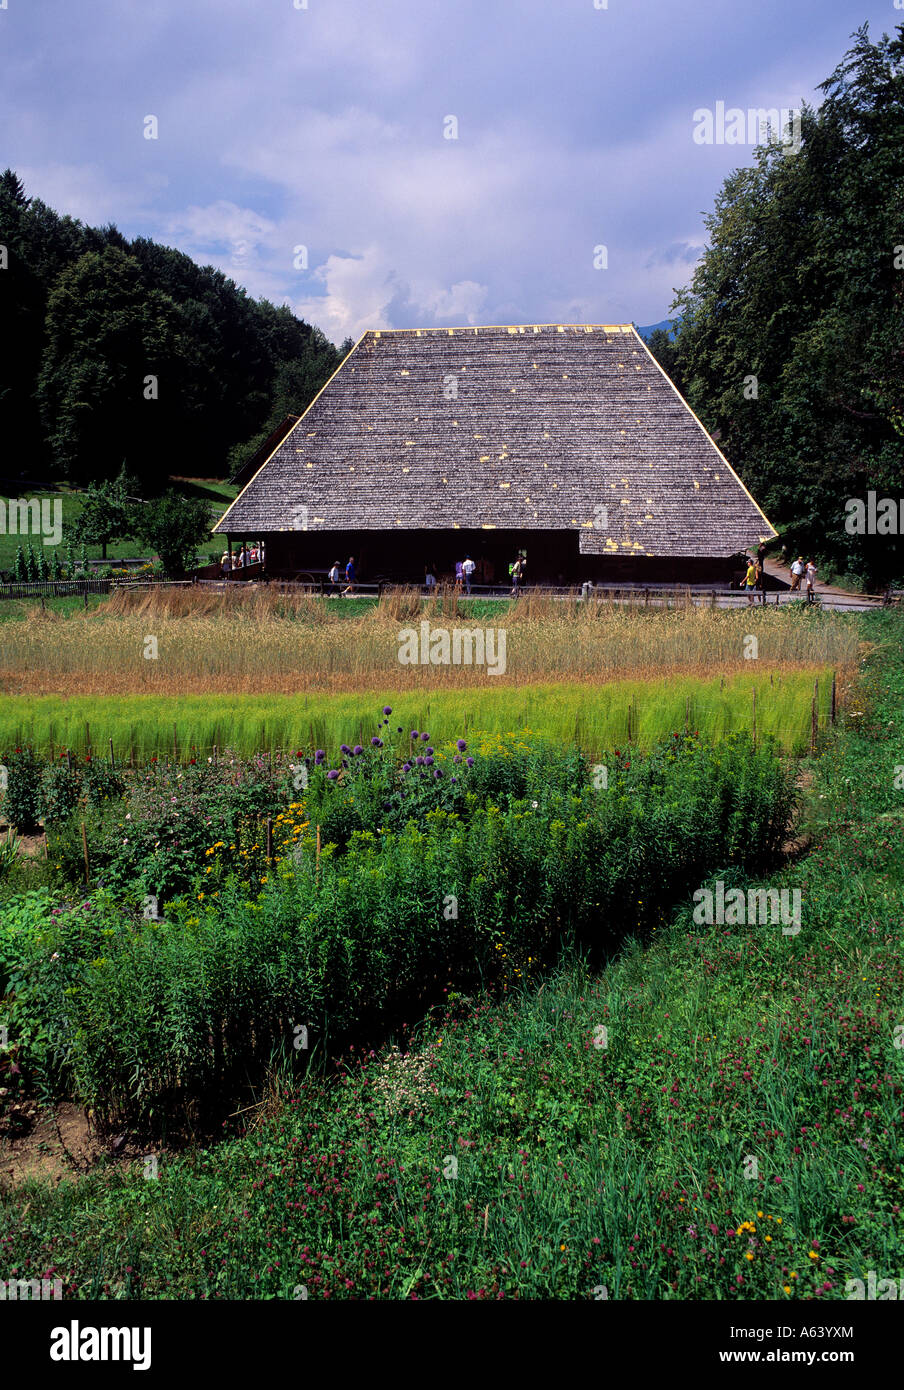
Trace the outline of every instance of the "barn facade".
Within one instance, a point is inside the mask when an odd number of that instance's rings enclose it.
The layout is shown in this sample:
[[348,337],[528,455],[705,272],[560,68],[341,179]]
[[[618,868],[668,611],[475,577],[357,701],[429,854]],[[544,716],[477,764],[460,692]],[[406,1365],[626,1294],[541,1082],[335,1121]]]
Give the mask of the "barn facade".
[[359,578],[420,582],[428,565],[441,576],[469,554],[486,582],[502,579],[518,552],[525,552],[532,582],[723,582],[736,567],[738,553],[777,533],[631,325],[523,325],[367,331],[305,412],[277,444],[214,529],[231,542],[263,540],[270,576],[317,572],[354,555]]

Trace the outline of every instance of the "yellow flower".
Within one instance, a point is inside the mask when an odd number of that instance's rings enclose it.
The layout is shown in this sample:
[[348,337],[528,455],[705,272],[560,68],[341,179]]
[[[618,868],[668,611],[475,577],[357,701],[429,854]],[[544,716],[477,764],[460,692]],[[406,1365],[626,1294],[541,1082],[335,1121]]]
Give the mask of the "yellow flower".
[[747,1251],[745,1256],[750,1262],[755,1258],[753,1252]]
[[784,1291],[788,1294],[790,1294],[791,1290],[791,1289],[790,1285],[785,1285],[784,1287]]
[[809,1251],[809,1258],[813,1260],[817,1260],[819,1258],[818,1253],[814,1251]]

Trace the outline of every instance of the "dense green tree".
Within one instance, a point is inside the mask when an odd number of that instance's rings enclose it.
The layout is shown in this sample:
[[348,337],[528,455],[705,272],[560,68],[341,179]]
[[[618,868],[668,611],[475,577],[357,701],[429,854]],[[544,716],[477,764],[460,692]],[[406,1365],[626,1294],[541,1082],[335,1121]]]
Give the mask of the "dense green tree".
[[138,535],[156,552],[167,576],[178,576],[196,564],[198,547],[210,537],[211,522],[208,504],[200,498],[187,498],[171,490],[146,504],[140,511],[137,528]]
[[904,574],[904,543],[899,536],[852,536],[846,528],[846,501],[868,494],[900,496],[904,482],[904,245],[904,26],[873,44],[864,25],[836,71],[820,86],[825,98],[817,110],[803,109],[801,150],[785,155],[777,145],[758,150],[754,167],[737,170],[726,180],[707,223],[709,243],[688,288],[674,300],[682,316],[676,340],[677,366],[688,400],[710,430],[719,430],[721,447],[792,548],[813,551],[838,571],[859,574],[875,585]]
[[121,540],[126,540],[136,534],[137,516],[134,495],[136,485],[122,468],[116,478],[89,484],[85,491],[82,509],[68,530],[72,541],[102,546],[102,559],[107,560],[107,546]]

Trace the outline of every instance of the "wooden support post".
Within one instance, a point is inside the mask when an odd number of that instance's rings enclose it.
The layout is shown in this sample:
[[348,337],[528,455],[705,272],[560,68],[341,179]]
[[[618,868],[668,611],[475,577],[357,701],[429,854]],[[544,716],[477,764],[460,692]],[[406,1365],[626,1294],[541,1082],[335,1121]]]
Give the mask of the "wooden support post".
[[88,608],[88,583],[86,579],[84,590],[84,609],[87,610]]

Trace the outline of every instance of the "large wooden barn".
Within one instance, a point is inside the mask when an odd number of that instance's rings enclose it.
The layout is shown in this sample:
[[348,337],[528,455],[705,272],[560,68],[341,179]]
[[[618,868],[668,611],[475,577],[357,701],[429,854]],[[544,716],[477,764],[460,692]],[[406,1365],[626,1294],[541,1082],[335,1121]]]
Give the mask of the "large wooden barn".
[[264,541],[268,574],[287,575],[323,569],[354,556],[359,577],[421,581],[428,564],[442,576],[467,554],[479,564],[478,577],[501,579],[518,553],[526,552],[528,578],[535,582],[721,582],[736,568],[738,552],[776,534],[764,514],[631,325],[552,325],[367,331],[295,425],[280,440],[214,529],[230,541]]

